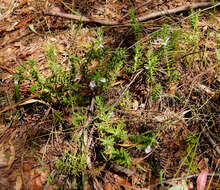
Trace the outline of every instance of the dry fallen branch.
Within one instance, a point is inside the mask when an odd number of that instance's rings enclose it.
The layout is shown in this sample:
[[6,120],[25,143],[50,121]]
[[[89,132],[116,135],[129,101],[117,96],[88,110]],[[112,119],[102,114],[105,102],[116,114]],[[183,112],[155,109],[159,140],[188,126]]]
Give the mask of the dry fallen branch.
[[[161,11],[145,15],[141,16],[137,18],[137,21],[142,22],[147,20],[156,18],[161,16],[178,13],[192,9],[211,7],[216,7],[220,5],[220,3],[218,3],[214,5],[210,2],[202,2],[198,3],[192,3],[192,4],[188,6],[188,5],[181,6],[176,8],[163,11]],[[96,23],[104,25],[110,25],[129,24],[130,22],[131,21],[126,21],[122,23],[117,22],[113,21],[108,21],[103,19],[89,18],[88,17],[75,15],[61,12],[52,10],[46,10],[42,13],[44,13],[44,15],[61,17],[69,19],[77,20],[83,22],[92,23]]]
[[[192,4],[188,6],[188,5],[181,6],[176,8],[162,11],[149,14],[139,17],[136,19],[140,22],[145,21],[147,20],[156,18],[161,16],[173,14],[179,13],[185,11],[192,9],[204,8],[209,7],[213,5],[211,2],[202,2],[198,3],[192,3]],[[220,3],[218,3],[214,6],[216,7],[220,5]]]
[[84,17],[86,16],[80,16],[66,13],[50,10],[46,10],[42,13],[44,13],[44,15],[54,16],[61,17],[69,19],[76,20],[83,22],[92,23],[96,23],[104,25],[116,25],[120,23],[108,21],[100,19],[90,18]]
[[203,133],[206,137],[206,139],[207,137],[209,141],[215,149],[218,154],[220,155],[220,148],[219,147],[220,145],[215,142],[210,135],[208,131],[207,131]]

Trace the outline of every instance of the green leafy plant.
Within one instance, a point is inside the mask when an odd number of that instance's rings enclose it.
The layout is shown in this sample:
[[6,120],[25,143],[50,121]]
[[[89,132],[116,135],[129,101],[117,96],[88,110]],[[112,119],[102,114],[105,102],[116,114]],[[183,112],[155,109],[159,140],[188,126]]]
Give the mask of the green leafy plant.
[[140,25],[136,19],[135,16],[135,12],[132,8],[129,13],[130,14],[131,24],[132,29],[135,36],[136,41],[137,41],[134,45],[133,52],[134,50],[134,57],[132,62],[133,64],[133,71],[136,71],[142,63],[142,57],[143,59],[142,52],[142,47],[139,40],[140,40],[141,36],[141,29]]
[[190,56],[186,57],[187,62],[190,63],[189,66],[193,65],[194,61],[199,58],[199,53],[198,55],[199,50],[200,32],[198,24],[199,23],[200,11],[196,12],[193,9],[189,18],[189,22],[192,27],[192,29],[184,32],[182,35],[184,43],[187,48],[187,49],[184,50],[187,52],[189,52],[189,48],[190,48],[190,52],[192,52],[192,56]]
[[77,127],[80,126],[80,127],[84,125],[86,119],[85,115],[85,111],[82,109],[80,109],[76,111],[73,111],[71,119],[73,126]]
[[146,57],[147,65],[146,63],[145,67],[147,70],[147,74],[146,79],[148,83],[150,82],[154,82],[154,76],[156,68],[157,62],[157,56],[153,54],[153,51],[152,50],[148,50],[147,55],[146,53]]
[[84,170],[85,172],[86,166],[86,159],[85,154],[81,154],[74,152],[65,151],[63,154],[61,159],[56,160],[55,164],[59,172],[67,175],[72,175],[79,176]]
[[194,161],[195,156],[199,142],[200,136],[201,135],[197,136],[196,134],[192,133],[186,137],[185,140],[187,142],[186,155],[182,160],[180,165],[175,175],[176,177],[179,174],[180,170],[183,166],[186,166],[188,171],[188,175],[192,173],[197,171],[197,165]]
[[133,32],[137,41],[140,40],[141,34],[141,30],[140,25],[136,19],[135,16],[135,12],[132,8],[129,12],[130,17],[131,21],[131,25],[133,30]]
[[96,103],[98,111],[95,124],[98,128],[100,135],[99,139],[101,143],[104,148],[103,152],[103,156],[107,159],[114,160],[118,163],[123,165],[127,167],[130,166],[131,162],[132,159],[130,157],[128,152],[124,149],[121,147],[120,149],[117,145],[117,143],[122,142],[128,139],[128,135],[126,131],[123,130],[124,124],[121,122],[115,123],[111,121],[111,114],[113,110],[108,111],[110,112],[106,112],[106,107],[102,98],[98,97],[96,97]]
[[147,132],[137,135],[130,135],[129,138],[130,140],[138,151],[141,151],[148,147],[150,144],[150,146],[154,146],[156,142],[156,135],[152,132]]
[[119,146],[119,144],[122,144],[126,142],[131,142],[132,147],[134,147],[138,150],[140,151],[146,148],[150,145],[154,145],[156,141],[156,136],[152,133],[145,133],[138,135],[129,135],[124,129],[124,125],[123,121],[119,120],[118,122],[113,122],[111,119],[111,114],[113,110],[106,112],[106,106],[103,99],[99,97],[96,97],[97,113],[95,125],[97,126],[100,133],[99,140],[104,149],[103,150],[103,157],[107,160],[112,160],[119,164],[129,167],[132,161],[128,151],[123,147]]
[[157,100],[160,96],[161,95],[162,87],[158,82],[155,87],[156,88],[153,88],[151,95],[151,96],[153,100]]
[[171,74],[170,78],[171,82],[175,82],[179,79],[180,75],[181,74],[177,71],[173,71]]
[[47,182],[50,184],[52,184],[54,180],[54,175],[51,173],[49,173],[47,178]]
[[191,16],[189,18],[189,23],[192,25],[193,29],[193,34],[191,36],[191,42],[195,47],[194,46],[194,51],[198,51],[199,46],[198,48],[199,38],[200,40],[199,35],[199,27],[198,29],[199,17],[200,13],[199,12],[195,13],[192,9]]
[[142,60],[143,58],[142,52],[142,48],[140,44],[140,42],[136,42],[134,46],[134,57],[133,66],[133,70],[136,71],[140,66],[143,62]]
[[164,23],[161,31],[159,34],[159,39],[161,39],[161,45],[159,49],[157,51],[158,57],[159,55],[162,59],[162,61],[166,63],[166,73],[168,77],[171,77],[171,71],[175,69],[175,60],[176,58],[174,53],[175,51],[179,51],[178,48],[179,45],[178,44],[179,32],[176,28],[176,30],[170,26]]
[[130,155],[125,149],[121,147],[119,150],[118,148],[114,154],[115,158],[115,162],[119,164],[123,165],[127,167],[130,167],[132,161],[132,157],[131,159]]
[[106,73],[107,77],[111,80],[110,81],[114,82],[114,81],[116,77],[122,69],[123,65],[125,61],[126,56],[127,58],[127,54],[126,51],[122,48],[117,49],[114,53],[113,51],[111,58],[110,59],[110,64],[106,65],[107,67]]
[[76,75],[74,65],[70,60],[66,69],[63,66],[58,60],[57,54],[55,48],[51,45],[47,45],[45,55],[48,59],[47,63],[47,67],[49,75],[45,76],[39,71],[37,63],[32,59],[30,59],[26,62],[22,64],[17,68],[18,72],[16,75],[19,80],[27,80],[31,81],[32,85],[30,89],[31,92],[40,91],[42,98],[46,98],[50,103],[54,104],[58,101],[60,104],[64,103],[68,105],[72,105],[76,100],[80,100],[82,98],[78,95],[73,96],[74,92],[78,91],[80,85],[78,83],[74,83],[74,76]]
[[193,10],[191,10],[191,14],[189,18],[189,22],[192,26],[194,31],[196,31],[197,33],[198,29],[198,25],[200,14],[199,10],[198,12],[196,12]]
[[189,174],[194,172],[197,171],[197,165],[194,161],[194,158],[196,154],[197,148],[199,143],[200,135],[198,137],[197,135],[192,133],[192,134],[187,136],[185,140],[188,144],[186,151],[187,155],[185,158],[185,164],[187,165],[188,171]]
[[[103,33],[101,29],[97,29],[97,40],[90,49],[87,53],[84,59],[77,57],[73,55],[69,55],[67,63],[61,64],[59,57],[54,46],[49,44],[46,45],[45,50],[45,55],[47,59],[46,68],[47,72],[48,73],[44,74],[39,70],[39,66],[34,59],[30,59],[26,62],[17,67],[18,72],[15,75],[15,95],[18,100],[19,98],[19,82],[24,81],[29,81],[32,85],[29,92],[40,92],[41,98],[46,99],[50,103],[54,105],[57,104],[64,104],[68,106],[79,105],[88,103],[91,97],[87,96],[83,96],[80,94],[84,91],[91,91],[95,87],[100,89],[103,91],[113,82],[123,66],[126,53],[123,49],[119,49],[113,52],[110,51],[102,45],[102,37]],[[89,85],[89,81],[95,85]],[[82,78],[77,79],[80,74]]]

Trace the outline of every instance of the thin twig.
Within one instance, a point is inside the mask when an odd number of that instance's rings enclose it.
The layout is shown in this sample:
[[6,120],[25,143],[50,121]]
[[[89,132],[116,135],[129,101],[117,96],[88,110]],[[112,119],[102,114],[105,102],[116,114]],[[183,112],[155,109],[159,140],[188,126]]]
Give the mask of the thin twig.
[[128,87],[125,87],[123,91],[115,103],[107,108],[106,111],[109,111],[110,110],[118,104],[120,100],[124,95],[125,93],[134,82],[139,75],[143,72],[143,69],[140,69],[138,73],[137,71],[137,73],[133,78],[131,82],[126,86]]
[[89,125],[92,121],[92,114],[94,110],[95,100],[94,96],[91,101],[90,108],[89,107],[89,112],[87,114],[87,119],[85,124],[85,128],[88,128]]
[[91,151],[90,151],[94,145],[94,140],[92,139],[94,139],[93,135],[95,131],[95,125],[91,128],[89,136],[85,145],[86,150],[87,154],[86,157],[86,161],[87,165],[90,170],[93,169],[92,161],[91,160],[92,156],[91,155]]
[[215,142],[210,135],[208,131],[205,131],[203,134],[207,137],[209,141],[215,149],[218,154],[220,155],[220,148],[219,147],[220,145],[219,145],[216,143]]
[[[86,163],[89,169],[92,169],[91,156],[90,151],[89,153],[89,148],[91,144],[92,140],[93,139],[88,139],[88,131],[87,131],[89,126],[93,120],[92,113],[94,110],[95,101],[94,96],[91,101],[90,107],[88,111],[87,112],[87,119],[85,123],[84,127],[81,128],[78,134],[78,138],[80,138],[83,134],[83,139],[82,150],[81,148],[82,153],[86,152]],[[83,172],[82,174],[82,178],[84,183],[83,184],[83,190],[87,189],[88,183],[88,174],[87,172]],[[91,133],[90,138],[92,135]]]
[[219,142],[220,142],[220,138],[215,135],[217,134],[215,134],[208,129],[209,134],[216,140]]
[[[91,154],[91,152],[89,151],[93,144],[92,141],[93,143],[93,134],[95,129],[94,127],[94,125],[90,131],[89,137],[88,138],[88,133],[85,133],[85,145],[84,149],[85,148],[87,153],[86,158],[86,162],[89,169],[92,169]],[[94,113],[95,98],[93,97],[91,101],[91,104],[89,109],[88,116],[85,126],[85,130],[88,130],[88,128],[91,123],[93,119],[92,116],[93,111]]]
[[[209,179],[209,183],[207,187],[207,190],[209,190],[210,187],[212,183],[214,176],[214,175],[212,175],[210,181]],[[217,172],[215,171],[219,169],[219,165],[220,159],[218,159],[214,172],[214,174]]]
[[[88,131],[87,131],[89,126],[93,120],[92,113],[94,112],[95,98],[93,97],[91,101],[90,107],[88,112],[87,113],[87,119],[85,123],[85,126],[82,128],[81,129],[79,133],[80,137],[83,133],[84,134],[83,138],[84,138],[84,145],[82,147],[82,151],[83,153],[85,149],[87,153],[86,156],[86,162],[89,169],[92,169],[91,154],[89,151],[90,147],[92,146],[92,142],[94,130],[94,129],[93,127],[90,131],[90,134],[88,138]],[[84,130],[84,133],[83,132]],[[79,139],[79,136],[78,137]]]

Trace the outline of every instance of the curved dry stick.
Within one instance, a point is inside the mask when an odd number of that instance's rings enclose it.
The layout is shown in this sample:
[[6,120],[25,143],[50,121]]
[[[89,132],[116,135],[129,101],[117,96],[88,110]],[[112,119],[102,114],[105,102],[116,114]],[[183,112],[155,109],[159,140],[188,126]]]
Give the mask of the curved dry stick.
[[[202,2],[198,3],[194,3],[188,6],[187,5],[178,7],[176,8],[163,11],[161,11],[149,14],[143,16],[137,17],[137,21],[141,22],[152,19],[162,16],[166,15],[173,14],[185,11],[192,9],[203,8],[208,7],[212,8],[216,7],[220,5],[220,3],[218,3],[214,5],[210,2]],[[121,23],[113,21],[108,21],[103,19],[89,18],[88,17],[75,15],[61,12],[50,10],[46,10],[42,13],[44,13],[44,15],[61,17],[69,19],[77,20],[79,21],[91,23],[96,23],[104,25],[110,25],[129,24],[130,22],[131,21],[126,21],[123,23]],[[211,6],[213,7],[210,7]]]
[[[155,18],[166,15],[173,14],[185,11],[192,9],[203,8],[208,7],[213,5],[211,2],[202,2],[200,3],[192,3],[192,4],[187,6],[187,5],[182,6],[175,8],[163,11],[153,13],[138,17],[137,20],[137,21],[141,22],[147,20]],[[220,5],[220,3],[218,3],[215,5],[214,6],[216,7]]]
[[219,147],[220,145],[219,145],[213,140],[208,131],[207,131],[203,133],[208,139],[209,141],[215,149],[218,154],[220,155],[220,148]]
[[76,20],[84,22],[92,23],[96,23],[104,25],[118,25],[119,23],[113,21],[113,22],[101,19],[91,18],[87,18],[89,17],[75,15],[61,12],[59,12],[51,10],[46,10],[42,13],[44,13],[44,15],[54,16],[61,17],[69,19]]

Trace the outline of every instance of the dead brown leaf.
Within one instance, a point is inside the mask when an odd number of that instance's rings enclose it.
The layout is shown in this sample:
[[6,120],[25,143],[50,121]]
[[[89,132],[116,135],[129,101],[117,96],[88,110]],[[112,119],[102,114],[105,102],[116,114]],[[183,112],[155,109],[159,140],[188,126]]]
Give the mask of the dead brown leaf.
[[128,181],[121,177],[115,174],[114,175],[115,181],[119,184],[125,188],[125,190],[133,190],[133,188],[132,188],[130,183]]
[[107,183],[104,188],[104,190],[112,190],[112,185],[109,183]]
[[35,169],[31,170],[30,175],[31,179],[30,183],[30,187],[28,187],[32,190],[43,190],[44,185],[46,184],[48,175],[49,173],[49,169],[45,168],[37,168],[39,169]]

